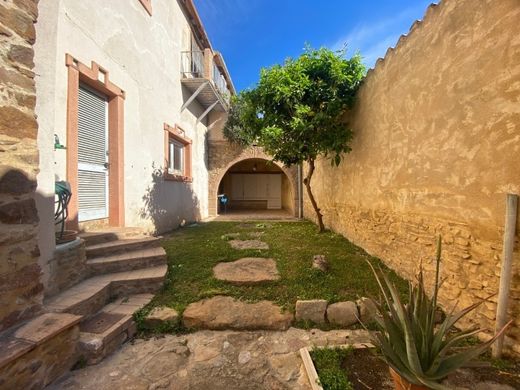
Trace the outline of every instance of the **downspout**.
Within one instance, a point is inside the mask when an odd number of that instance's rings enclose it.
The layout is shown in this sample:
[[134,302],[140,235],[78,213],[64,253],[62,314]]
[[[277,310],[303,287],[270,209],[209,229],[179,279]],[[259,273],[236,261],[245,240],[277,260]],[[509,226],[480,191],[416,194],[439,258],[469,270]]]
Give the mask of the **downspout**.
[[[517,216],[518,202],[518,195],[512,194],[507,194],[504,239],[502,259],[502,265],[500,277],[497,309],[495,333],[497,333],[506,325],[507,319],[507,306],[509,297],[509,293],[512,275],[512,265],[515,236],[515,232]],[[493,347],[493,357],[500,358],[502,354],[505,334],[503,334],[497,338]]]

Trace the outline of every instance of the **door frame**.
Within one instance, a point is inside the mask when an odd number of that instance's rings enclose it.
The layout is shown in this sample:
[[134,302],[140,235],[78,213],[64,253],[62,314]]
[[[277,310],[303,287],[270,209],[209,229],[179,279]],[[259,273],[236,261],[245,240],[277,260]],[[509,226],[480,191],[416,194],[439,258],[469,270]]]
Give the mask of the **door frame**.
[[78,230],[78,108],[78,98],[80,82],[106,96],[108,100],[108,130],[109,172],[108,185],[109,193],[108,222],[110,226],[123,227],[125,223],[124,205],[124,108],[125,92],[110,81],[108,71],[93,61],[89,67],[80,62],[69,54],[66,54],[66,64],[68,71],[67,109],[67,149],[66,176],[72,191],[72,196],[68,208],[67,228]]
[[[80,81],[80,85],[79,88],[92,94],[95,95],[104,101],[104,114],[105,118],[104,139],[105,142],[104,147],[105,158],[104,169],[99,171],[89,163],[84,163],[86,165],[81,166],[81,163],[78,158],[78,170],[100,172],[105,175],[103,179],[105,188],[105,206],[103,216],[81,220],[81,211],[78,205],[78,223],[95,220],[108,218],[110,202],[109,191],[110,191],[109,182],[109,178],[110,172],[108,142],[109,138],[108,123],[108,102],[109,100],[107,96],[85,84]],[[78,151],[79,149],[79,142],[78,144]],[[79,195],[79,188],[78,190],[78,197]],[[88,169],[93,168],[95,169]]]

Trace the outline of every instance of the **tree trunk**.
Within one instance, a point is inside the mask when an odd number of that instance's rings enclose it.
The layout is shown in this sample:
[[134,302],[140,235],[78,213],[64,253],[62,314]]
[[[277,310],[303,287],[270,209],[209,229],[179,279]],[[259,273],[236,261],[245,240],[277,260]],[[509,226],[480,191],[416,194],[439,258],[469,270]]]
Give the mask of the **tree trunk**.
[[311,158],[307,160],[309,167],[306,177],[304,179],[304,184],[306,187],[309,198],[314,209],[318,219],[319,231],[320,233],[324,232],[325,228],[323,222],[323,215],[322,215],[315,199],[312,192],[311,185],[311,179],[313,175],[315,168],[315,160]]

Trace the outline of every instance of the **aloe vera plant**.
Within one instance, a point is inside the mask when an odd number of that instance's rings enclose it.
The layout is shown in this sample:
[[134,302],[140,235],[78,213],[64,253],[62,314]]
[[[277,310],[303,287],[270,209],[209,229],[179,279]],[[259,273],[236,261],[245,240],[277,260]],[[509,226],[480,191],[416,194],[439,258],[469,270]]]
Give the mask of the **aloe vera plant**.
[[438,327],[435,323],[435,317],[439,288],[439,273],[441,258],[441,240],[439,236],[437,246],[435,282],[431,300],[427,295],[424,283],[422,266],[418,276],[418,282],[414,285],[410,284],[409,291],[409,302],[404,305],[397,290],[383,272],[381,278],[371,264],[370,265],[379,285],[384,300],[383,304],[376,303],[379,310],[376,320],[382,331],[376,333],[374,342],[380,347],[383,357],[390,367],[405,379],[412,384],[426,386],[432,389],[446,389],[439,382],[449,374],[483,353],[493,342],[511,323],[507,324],[498,334],[489,341],[460,350],[454,351],[453,347],[468,338],[480,332],[480,328],[462,331],[455,329],[456,322],[480,305],[484,300],[457,312],[453,309]]

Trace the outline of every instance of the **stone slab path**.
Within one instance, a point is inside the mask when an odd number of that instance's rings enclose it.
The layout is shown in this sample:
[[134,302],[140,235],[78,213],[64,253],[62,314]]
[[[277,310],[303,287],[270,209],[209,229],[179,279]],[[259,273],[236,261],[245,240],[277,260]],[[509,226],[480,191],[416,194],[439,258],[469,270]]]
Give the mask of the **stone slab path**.
[[53,390],[66,389],[104,390],[121,389],[146,390],[168,389],[173,390],[277,390],[286,389],[307,390],[311,389],[298,352],[301,347],[316,345],[320,346],[370,342],[366,331],[360,330],[323,331],[317,330],[308,331],[294,328],[285,331],[265,331],[247,332],[225,331],[203,331],[181,336],[168,335],[163,337],[145,340],[141,339],[128,343],[120,350],[99,364],[72,372],[60,382],[49,388]]
[[237,240],[236,239],[228,241],[231,246],[235,249],[244,250],[251,249],[264,250],[268,250],[269,248],[268,244],[260,240]]
[[217,264],[213,269],[215,278],[221,280],[240,285],[255,284],[271,281],[275,281],[281,279],[277,268],[276,263],[273,259],[265,258],[243,258],[232,262],[225,262]]
[[211,298],[190,304],[185,310],[183,314],[183,323],[187,328],[221,330],[227,329],[240,330],[285,330],[290,326],[293,319],[293,315],[287,311],[283,312],[280,307],[269,301],[262,301],[255,303],[246,303],[227,296],[216,296]]

